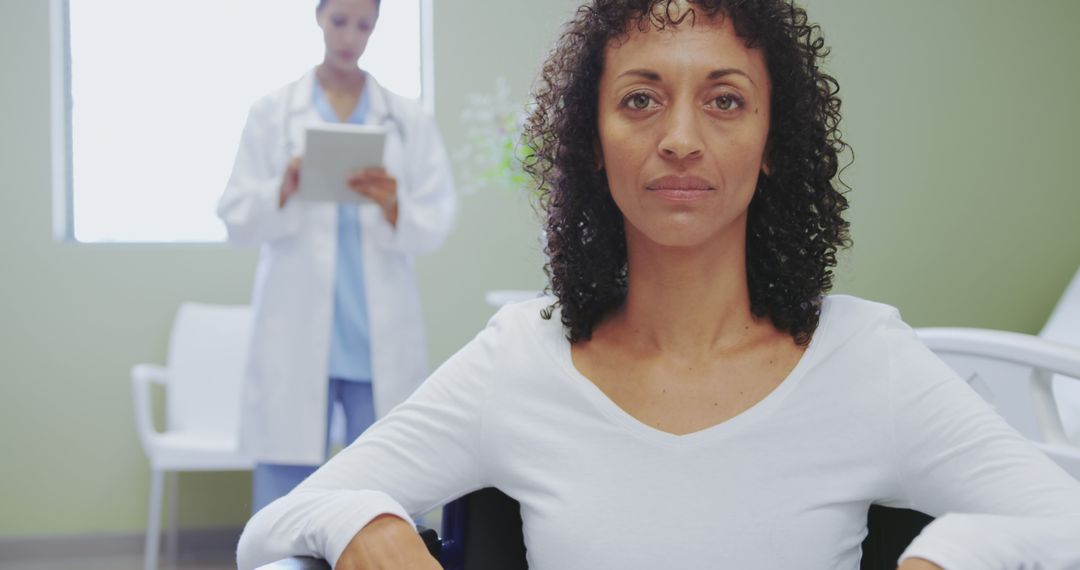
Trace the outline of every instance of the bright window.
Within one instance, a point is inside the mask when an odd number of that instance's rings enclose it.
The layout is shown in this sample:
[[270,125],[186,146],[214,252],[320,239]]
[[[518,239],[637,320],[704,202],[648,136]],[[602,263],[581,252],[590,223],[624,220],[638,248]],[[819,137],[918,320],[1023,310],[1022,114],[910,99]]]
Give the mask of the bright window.
[[[187,0],[179,3],[160,0],[53,0],[54,70],[56,120],[56,234],[62,239],[84,242],[211,242],[224,240],[225,230],[214,209],[227,181],[248,109],[260,96],[299,77],[323,58],[322,34],[315,21],[316,0]],[[386,87],[406,97],[421,98],[431,109],[430,0],[396,0],[382,3],[379,22],[360,63]]]

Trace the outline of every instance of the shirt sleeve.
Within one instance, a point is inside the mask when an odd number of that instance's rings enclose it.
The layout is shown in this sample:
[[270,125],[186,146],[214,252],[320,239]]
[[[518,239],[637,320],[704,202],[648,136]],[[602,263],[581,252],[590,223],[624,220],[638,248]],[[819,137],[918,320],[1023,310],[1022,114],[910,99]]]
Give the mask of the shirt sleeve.
[[433,117],[417,109],[415,123],[408,129],[405,142],[407,162],[402,179],[398,179],[399,207],[397,224],[379,223],[373,229],[373,235],[376,243],[383,248],[407,254],[418,254],[429,253],[439,248],[453,227],[456,213],[456,199],[450,162]]
[[377,515],[392,514],[407,520],[485,485],[483,411],[489,388],[495,379],[495,362],[506,350],[498,346],[505,333],[504,320],[497,315],[483,332],[439,368],[410,398],[372,426],[362,436],[320,468],[293,491],[259,511],[246,525],[238,546],[238,567],[245,570],[290,556],[306,555],[326,558],[333,567],[352,538]]
[[291,199],[283,207],[279,206],[281,183],[289,157],[275,159],[274,149],[283,144],[284,120],[275,116],[273,105],[265,98],[253,106],[246,121],[232,171],[224,192],[218,203],[217,212],[227,229],[230,242],[240,245],[256,246],[297,234],[301,228],[302,216],[300,200]]
[[983,569],[1067,569],[1080,567],[1080,484],[1011,427],[982,398],[921,342],[912,330],[895,315],[886,324],[891,374],[890,381],[896,468],[903,495],[901,504],[937,517],[906,550],[900,559],[922,557],[948,570]]

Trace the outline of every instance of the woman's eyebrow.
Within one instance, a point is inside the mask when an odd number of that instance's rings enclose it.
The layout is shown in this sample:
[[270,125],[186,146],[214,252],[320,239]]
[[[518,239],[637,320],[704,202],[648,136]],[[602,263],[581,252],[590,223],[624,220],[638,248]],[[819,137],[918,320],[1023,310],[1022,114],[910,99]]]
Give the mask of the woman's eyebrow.
[[756,87],[756,84],[750,76],[745,72],[737,68],[723,68],[712,71],[708,75],[708,80],[714,80],[722,78],[729,75],[739,75],[745,78]]
[[661,75],[657,72],[645,69],[631,69],[620,74],[615,78],[618,79],[629,75],[638,76],[650,81],[657,82],[661,81]]
[[[711,81],[731,75],[738,75],[745,78],[756,87],[756,84],[750,76],[745,72],[737,68],[722,68],[711,71],[706,78]],[[618,79],[627,76],[637,76],[652,82],[658,82],[662,81],[662,76],[657,72],[646,69],[631,69],[621,73],[615,78]]]

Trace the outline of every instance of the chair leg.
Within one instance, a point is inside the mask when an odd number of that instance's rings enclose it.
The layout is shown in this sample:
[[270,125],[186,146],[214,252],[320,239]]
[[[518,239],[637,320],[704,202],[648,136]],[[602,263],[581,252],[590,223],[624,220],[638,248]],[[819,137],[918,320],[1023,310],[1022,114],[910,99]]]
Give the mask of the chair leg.
[[166,559],[169,567],[174,569],[178,567],[179,543],[179,502],[178,498],[179,492],[179,473],[175,472],[169,472],[166,482],[166,487],[168,495],[168,528],[165,547]]
[[157,563],[158,559],[163,492],[164,472],[156,469],[151,469],[149,501],[149,509],[144,558],[144,570],[157,570]]

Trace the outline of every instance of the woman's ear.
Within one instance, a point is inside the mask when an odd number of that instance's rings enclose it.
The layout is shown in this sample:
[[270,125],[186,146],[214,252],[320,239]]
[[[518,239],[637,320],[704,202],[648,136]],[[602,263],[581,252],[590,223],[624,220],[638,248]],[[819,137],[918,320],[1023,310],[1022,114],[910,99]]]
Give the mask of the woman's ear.
[[594,159],[596,172],[600,172],[604,170],[604,160],[602,148],[598,138],[593,141]]

